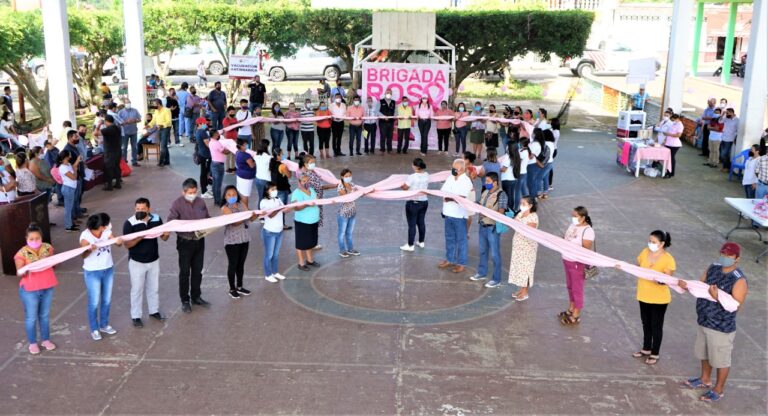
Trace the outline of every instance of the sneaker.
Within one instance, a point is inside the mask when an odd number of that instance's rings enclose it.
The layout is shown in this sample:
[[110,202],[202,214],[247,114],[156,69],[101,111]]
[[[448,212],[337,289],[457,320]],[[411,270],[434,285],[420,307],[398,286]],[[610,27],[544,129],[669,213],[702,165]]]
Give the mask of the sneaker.
[[415,247],[407,244],[400,247],[400,250],[405,251],[413,252]]
[[117,332],[114,328],[109,325],[108,325],[105,327],[100,329],[100,331],[104,333],[109,335],[113,335],[117,333]]
[[241,295],[245,296],[249,296],[251,293],[251,291],[246,289],[242,287],[238,287],[240,288],[237,288],[237,292]]
[[275,273],[273,276],[279,280],[283,280],[287,277],[279,273]]
[[[270,276],[266,276],[265,279],[266,280],[271,283],[276,283],[278,282],[277,278],[273,275],[268,275]],[[305,269],[300,269],[303,270]],[[304,267],[306,267],[305,265]],[[308,268],[307,269],[308,271]]]
[[180,143],[176,146],[180,147],[184,147],[184,144],[182,143]]
[[229,292],[229,296],[234,299],[236,299],[240,298],[240,295],[237,290],[230,290]]
[[310,270],[310,268],[308,266],[304,265],[298,265],[297,268],[298,270],[305,271],[305,272]]
[[40,345],[47,351],[52,351],[56,349],[56,345],[49,340],[44,340]]
[[347,251],[348,254],[354,256],[359,256],[361,253],[359,251],[352,249]]
[[417,245],[421,248],[425,248],[425,243],[423,242],[418,242]]
[[316,245],[316,246],[311,249],[313,250],[320,250],[324,247],[320,244]]
[[74,232],[79,232],[80,230],[80,228],[76,226],[72,226],[72,227],[65,228],[65,231],[69,233]]
[[212,199],[213,197],[213,195],[211,191],[207,191],[207,192],[202,194],[201,197],[201,198],[206,199]]
[[495,288],[500,286],[500,283],[498,282],[490,281],[486,283],[485,283],[484,287],[487,288]]
[[91,336],[94,341],[98,341],[102,339],[102,337],[97,329],[93,331],[91,331]]
[[163,321],[167,318],[160,313],[161,312],[157,312],[149,315],[150,317],[159,321]]
[[181,308],[182,312],[186,313],[190,313],[193,311],[189,302],[182,302],[182,306]]
[[37,343],[33,343],[28,345],[28,347],[30,354],[35,355],[41,354],[40,353],[40,348]]
[[480,281],[485,280],[488,278],[485,276],[480,276],[479,274],[475,274],[469,278],[472,281]]
[[343,252],[339,252],[339,256],[343,258],[348,258],[350,255],[351,254],[346,251],[341,251]]
[[141,328],[143,327],[143,323],[141,319],[139,318],[135,318],[133,319],[132,320],[133,326],[137,328]]

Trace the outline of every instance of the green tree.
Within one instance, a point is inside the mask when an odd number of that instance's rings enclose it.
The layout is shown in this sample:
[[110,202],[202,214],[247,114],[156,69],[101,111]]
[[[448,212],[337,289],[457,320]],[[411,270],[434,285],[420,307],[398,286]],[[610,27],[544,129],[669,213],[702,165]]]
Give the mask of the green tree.
[[38,87],[36,80],[27,63],[29,59],[40,56],[44,54],[44,43],[41,14],[37,12],[18,12],[6,10],[0,14],[0,42],[3,46],[0,50],[0,70],[6,72],[24,95],[27,101],[41,117],[44,124],[50,122],[50,113],[48,105],[48,85],[46,80],[43,88]]
[[[150,5],[143,8],[143,18],[145,49],[147,55],[154,58],[156,66],[161,69],[161,76],[167,76],[169,63],[177,49],[189,45],[199,43],[201,34],[199,18],[196,14],[190,14],[187,7],[195,4],[190,1],[183,2],[179,1],[174,3],[165,2],[161,4]],[[160,54],[168,53],[164,67],[160,65]]]
[[103,66],[112,55],[122,55],[123,47],[123,35],[122,12],[110,11],[87,11],[69,9],[68,18],[71,44],[83,48],[85,56],[73,55],[72,59],[73,79],[84,100],[92,104],[98,104],[101,100],[98,86],[102,83]]

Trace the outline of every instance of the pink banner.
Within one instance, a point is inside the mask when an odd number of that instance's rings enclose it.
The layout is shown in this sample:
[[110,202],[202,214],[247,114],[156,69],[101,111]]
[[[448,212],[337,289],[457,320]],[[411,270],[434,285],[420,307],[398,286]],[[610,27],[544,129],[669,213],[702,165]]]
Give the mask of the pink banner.
[[[680,279],[649,269],[644,268],[605,256],[567,241],[562,238],[528,226],[520,222],[461,197],[438,190],[410,191],[394,191],[404,183],[405,175],[392,175],[383,181],[364,187],[359,187],[355,192],[342,196],[292,204],[269,210],[259,210],[223,215],[207,219],[195,220],[174,220],[152,229],[118,237],[124,240],[130,240],[144,236],[152,237],[167,232],[187,232],[211,230],[223,227],[228,224],[244,221],[251,217],[254,213],[261,217],[277,210],[290,210],[295,207],[334,204],[353,201],[364,196],[382,200],[400,200],[409,199],[420,194],[431,195],[442,198],[450,197],[467,210],[479,213],[507,225],[515,231],[536,242],[561,254],[565,254],[579,262],[599,267],[609,268],[618,267],[622,270],[637,277],[667,284],[671,288],[679,293],[685,292],[677,285]],[[32,263],[20,269],[19,274],[44,270],[71,259],[77,258],[88,248],[76,248]],[[697,280],[685,280],[688,286],[688,292],[695,297],[715,301],[709,294],[709,286]],[[736,311],[740,305],[732,296],[719,289],[718,300],[727,311]],[[447,171],[431,175],[430,182],[442,182],[451,174]],[[113,244],[117,238],[97,244],[103,246]],[[233,141],[229,140],[224,146],[231,146]],[[336,178],[332,183],[339,183]]]

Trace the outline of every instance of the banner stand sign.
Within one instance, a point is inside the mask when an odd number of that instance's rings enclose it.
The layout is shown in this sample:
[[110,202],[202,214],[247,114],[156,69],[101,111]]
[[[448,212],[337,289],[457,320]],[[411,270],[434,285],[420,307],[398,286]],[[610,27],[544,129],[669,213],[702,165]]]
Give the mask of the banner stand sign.
[[250,79],[259,74],[259,56],[230,55],[228,73],[230,79]]

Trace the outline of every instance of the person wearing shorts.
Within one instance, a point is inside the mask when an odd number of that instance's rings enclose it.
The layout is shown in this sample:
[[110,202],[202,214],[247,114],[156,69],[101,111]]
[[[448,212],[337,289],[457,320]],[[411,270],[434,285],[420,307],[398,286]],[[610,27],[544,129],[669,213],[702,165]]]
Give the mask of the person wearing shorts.
[[[725,309],[719,299],[722,292],[729,294],[742,306],[748,291],[746,277],[738,266],[741,248],[737,243],[727,242],[721,247],[718,261],[710,265],[699,280],[709,285],[709,294],[715,301],[701,298],[697,299],[696,307],[698,328],[694,348],[694,355],[701,360],[701,376],[685,380],[685,385],[694,389],[706,389],[700,400],[708,402],[716,402],[724,397],[724,386],[729,373],[736,328],[736,310],[731,312]],[[716,369],[716,379],[713,387],[711,376],[712,368]],[[687,284],[683,279],[677,283],[682,289],[687,289]]]
[[236,188],[241,197],[243,203],[247,208],[249,205],[249,200],[251,193],[256,172],[256,163],[252,156],[246,151],[248,143],[244,140],[238,138],[237,143],[237,148],[238,150],[235,156],[236,174]]

